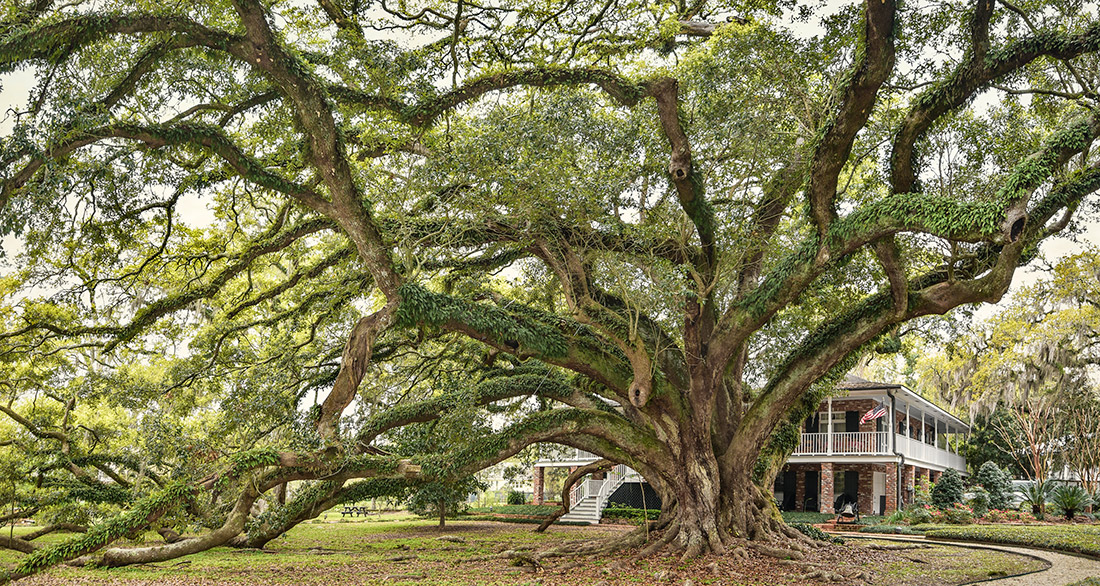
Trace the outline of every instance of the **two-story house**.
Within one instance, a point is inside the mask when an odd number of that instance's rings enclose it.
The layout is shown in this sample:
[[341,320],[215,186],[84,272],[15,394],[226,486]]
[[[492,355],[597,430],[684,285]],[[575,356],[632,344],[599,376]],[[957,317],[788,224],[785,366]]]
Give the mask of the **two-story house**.
[[[918,482],[935,481],[949,467],[966,474],[966,460],[957,453],[957,444],[970,429],[967,424],[902,385],[869,381],[849,375],[838,387],[839,394],[822,402],[817,412],[807,419],[799,444],[775,480],[775,496],[781,510],[835,512],[836,506],[854,500],[863,514],[883,514],[891,512],[911,501]],[[598,522],[600,513],[607,503],[623,501],[634,505],[643,490],[650,494],[642,478],[632,471],[621,466],[613,472],[585,479],[574,488],[573,509],[566,520]],[[537,504],[558,497],[543,494],[541,481],[546,467],[575,467],[598,459],[595,455],[572,449],[564,459],[539,461],[534,470],[534,493]]]

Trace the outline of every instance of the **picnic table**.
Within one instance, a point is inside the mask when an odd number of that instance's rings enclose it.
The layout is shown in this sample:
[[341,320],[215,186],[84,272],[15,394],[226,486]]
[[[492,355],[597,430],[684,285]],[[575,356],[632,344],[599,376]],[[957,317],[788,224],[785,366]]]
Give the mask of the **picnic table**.
[[352,506],[344,506],[341,512],[341,517],[348,516],[367,516],[369,513],[369,509],[366,507]]

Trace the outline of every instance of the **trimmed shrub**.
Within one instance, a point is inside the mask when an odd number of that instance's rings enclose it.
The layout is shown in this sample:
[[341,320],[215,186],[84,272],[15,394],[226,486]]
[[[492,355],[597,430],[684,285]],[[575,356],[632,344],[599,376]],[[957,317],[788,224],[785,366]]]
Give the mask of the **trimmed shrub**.
[[526,504],[526,495],[522,492],[514,490],[508,493],[507,500],[507,504],[512,505],[522,505]]
[[926,505],[920,505],[912,507],[906,511],[906,521],[911,525],[915,525],[929,523],[933,522],[933,517],[932,510]]
[[984,517],[988,512],[990,508],[990,495],[983,487],[976,487],[974,490],[974,496],[965,503],[972,509],[975,516],[980,517]]
[[975,477],[976,484],[984,489],[988,495],[988,509],[1005,509],[1009,507],[1013,490],[1011,483],[1011,476],[992,461],[987,461],[980,468]]
[[955,469],[949,467],[943,474],[939,480],[932,489],[931,494],[932,505],[940,509],[945,509],[951,507],[956,503],[960,503],[963,499],[964,485],[960,475]]
[[970,524],[974,522],[975,515],[972,509],[968,506],[956,503],[955,505],[942,510],[944,517],[944,521],[950,524]]
[[1050,501],[1061,509],[1066,519],[1071,520],[1092,501],[1089,495],[1082,487],[1075,485],[1060,485],[1051,494]]
[[640,524],[645,517],[652,521],[657,519],[661,512],[659,509],[643,509],[625,506],[618,504],[610,504],[604,509],[602,517],[612,519],[625,519]]

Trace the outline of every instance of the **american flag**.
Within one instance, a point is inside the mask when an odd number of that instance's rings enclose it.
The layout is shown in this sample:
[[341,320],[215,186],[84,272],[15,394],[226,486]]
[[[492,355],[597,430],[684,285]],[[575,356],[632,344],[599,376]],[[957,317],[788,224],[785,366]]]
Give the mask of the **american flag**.
[[881,405],[876,408],[870,410],[863,415],[860,420],[860,425],[876,419],[882,417],[887,414],[887,408],[883,405]]

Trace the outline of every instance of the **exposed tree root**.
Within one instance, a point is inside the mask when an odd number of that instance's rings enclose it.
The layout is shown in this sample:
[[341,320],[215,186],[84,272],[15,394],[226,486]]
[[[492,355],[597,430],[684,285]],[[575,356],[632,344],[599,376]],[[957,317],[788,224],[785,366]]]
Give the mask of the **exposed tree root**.
[[10,537],[6,535],[0,537],[0,548],[3,548],[12,550],[27,554],[31,553],[40,548],[34,544],[19,537]]
[[800,560],[806,557],[802,551],[795,549],[788,549],[780,547],[775,547],[761,543],[748,542],[748,546],[757,552],[774,558],[786,560],[787,559]]
[[49,525],[33,532],[23,535],[22,540],[31,541],[48,534],[59,531],[64,531],[78,533],[87,533],[87,527],[71,523],[56,523],[58,524]]

